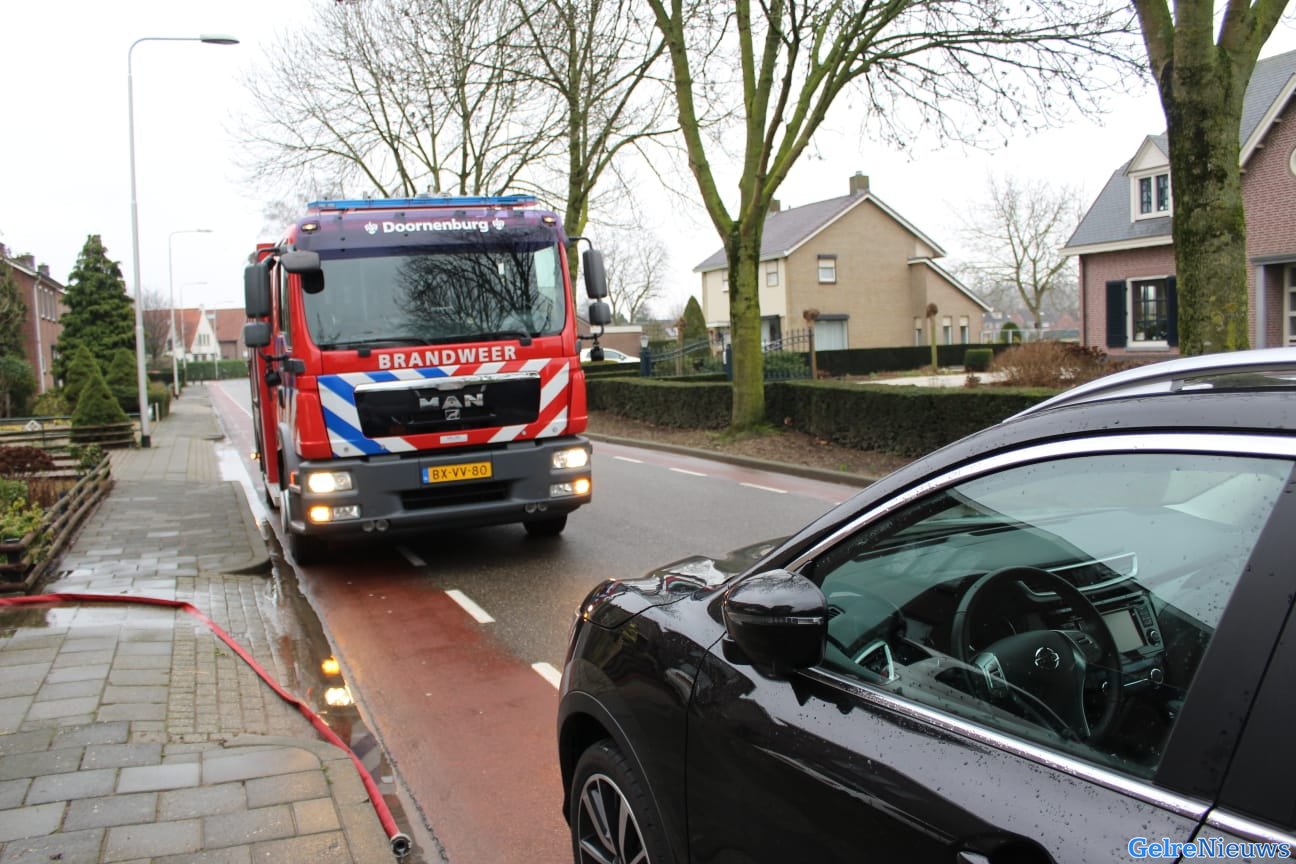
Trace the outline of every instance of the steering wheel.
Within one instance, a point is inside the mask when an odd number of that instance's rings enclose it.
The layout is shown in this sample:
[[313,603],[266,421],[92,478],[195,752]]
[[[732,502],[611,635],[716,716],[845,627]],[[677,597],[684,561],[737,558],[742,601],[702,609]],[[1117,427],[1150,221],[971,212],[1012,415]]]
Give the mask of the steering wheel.
[[[960,662],[974,668],[967,673],[993,696],[1012,696],[1042,714],[1059,733],[1083,740],[1099,739],[1112,728],[1121,696],[1121,661],[1113,638],[1097,609],[1075,586],[1051,572],[1030,566],[1012,566],[988,573],[977,579],[963,594],[952,621],[951,642],[953,654]],[[1080,621],[1081,630],[1034,630],[1005,637],[979,650],[972,648],[971,637],[1001,588],[1023,582],[1034,591],[1055,593]],[[1091,666],[1101,673],[1102,708],[1096,721],[1091,724],[1085,710],[1085,696]]]

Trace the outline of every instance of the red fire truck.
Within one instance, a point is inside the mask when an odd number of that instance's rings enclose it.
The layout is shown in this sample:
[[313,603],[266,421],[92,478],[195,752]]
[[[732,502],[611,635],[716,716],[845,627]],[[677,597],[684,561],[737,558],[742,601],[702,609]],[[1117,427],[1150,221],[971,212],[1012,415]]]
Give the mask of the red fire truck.
[[[299,564],[316,559],[330,540],[386,532],[521,522],[531,535],[555,536],[564,529],[568,514],[591,499],[590,446],[585,438],[586,402],[565,236],[558,217],[526,196],[314,201],[278,244],[259,246],[244,276],[254,422],[266,500],[280,512],[284,543]],[[590,248],[582,256],[590,324],[600,328],[610,320],[602,256]]]

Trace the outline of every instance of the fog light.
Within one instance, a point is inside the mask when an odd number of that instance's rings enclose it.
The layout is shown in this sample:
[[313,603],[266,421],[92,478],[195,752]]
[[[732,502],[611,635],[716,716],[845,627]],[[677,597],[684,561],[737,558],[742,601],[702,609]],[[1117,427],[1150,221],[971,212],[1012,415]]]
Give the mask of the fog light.
[[577,469],[585,467],[589,464],[589,451],[584,448],[571,448],[554,452],[552,456],[552,468],[557,469]]
[[342,491],[349,491],[353,489],[352,475],[348,472],[342,471],[335,472],[329,471],[319,471],[307,474],[306,480],[307,488],[314,493],[325,494]]
[[334,687],[325,689],[325,700],[326,704],[332,707],[346,707],[354,704],[354,700],[350,692],[348,687]]
[[319,524],[344,520],[358,519],[360,515],[360,509],[358,505],[352,505],[332,507],[324,505],[316,505],[308,508],[307,515],[310,522]]
[[550,498],[561,497],[580,496],[589,495],[591,488],[591,482],[589,478],[578,478],[574,480],[560,483],[551,484],[550,489]]

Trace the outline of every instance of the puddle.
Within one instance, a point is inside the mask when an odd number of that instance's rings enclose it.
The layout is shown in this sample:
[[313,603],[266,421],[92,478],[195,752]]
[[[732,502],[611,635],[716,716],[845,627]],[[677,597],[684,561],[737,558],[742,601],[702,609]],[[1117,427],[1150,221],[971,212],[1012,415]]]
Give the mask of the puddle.
[[271,555],[272,567],[263,589],[262,609],[277,666],[271,673],[278,676],[280,685],[312,708],[338,737],[352,749],[376,784],[399,829],[415,840],[410,853],[400,861],[404,864],[432,864],[443,860],[437,851],[422,848],[427,832],[413,830],[384,750],[363,719],[313,607],[301,590],[295,570],[284,561],[281,554]]

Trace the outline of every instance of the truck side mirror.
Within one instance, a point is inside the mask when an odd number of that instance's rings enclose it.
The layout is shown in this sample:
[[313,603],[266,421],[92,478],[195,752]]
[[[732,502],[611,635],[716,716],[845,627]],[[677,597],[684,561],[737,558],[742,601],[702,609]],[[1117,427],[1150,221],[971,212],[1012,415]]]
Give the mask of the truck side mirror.
[[248,348],[260,348],[269,345],[271,340],[270,324],[264,320],[245,323],[243,330],[243,341]]
[[300,276],[302,289],[306,294],[315,294],[321,292],[324,288],[324,280],[320,256],[318,252],[304,250],[294,250],[282,254],[279,258],[279,264],[288,273]]
[[245,312],[249,318],[262,318],[271,314],[271,292],[268,268],[263,264],[249,264],[244,270]]
[[587,319],[591,326],[604,326],[612,323],[612,316],[609,304],[600,300],[595,300],[590,303],[588,308]]
[[582,267],[588,298],[592,300],[600,300],[608,295],[607,280],[603,256],[599,250],[588,249],[582,254]]

